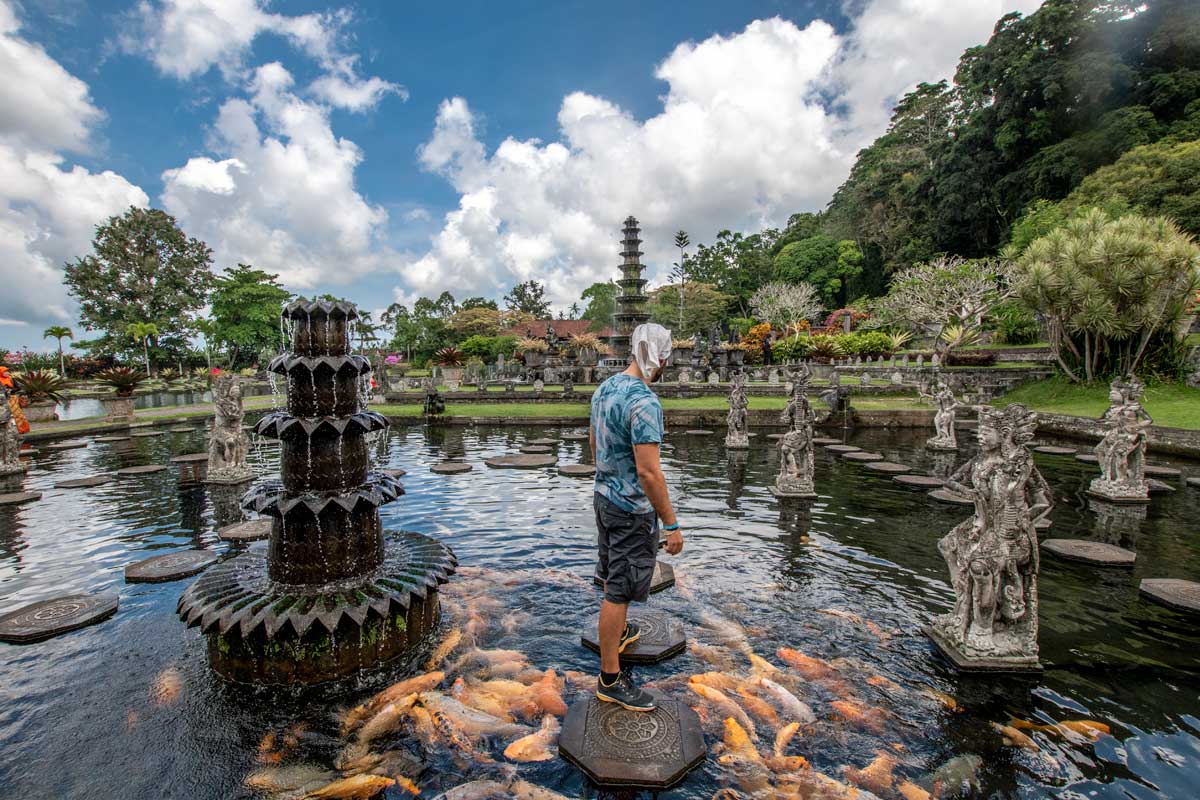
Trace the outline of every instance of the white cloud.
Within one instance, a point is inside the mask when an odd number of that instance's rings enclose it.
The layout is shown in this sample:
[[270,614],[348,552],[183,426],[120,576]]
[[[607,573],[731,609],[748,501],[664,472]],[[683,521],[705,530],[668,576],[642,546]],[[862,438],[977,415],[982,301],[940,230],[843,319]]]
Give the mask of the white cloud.
[[293,76],[277,62],[258,67],[250,81],[248,99],[232,98],[222,105],[213,132],[213,148],[218,158],[199,156],[163,173],[163,205],[191,235],[204,239],[215,251],[215,262],[223,267],[242,261],[279,274],[292,287],[310,288],[320,281],[346,281],[381,268],[391,255],[381,242],[387,220],[386,210],[367,202],[354,186],[354,172],[363,156],[354,142],[334,136],[325,106],[302,99],[293,90]]
[[[89,101],[87,85],[67,72],[41,48],[21,38],[13,9],[5,0],[0,0],[0,65],[8,79],[0,87],[0,286],[0,317],[7,327],[26,323],[36,330],[48,324],[75,324],[74,306],[62,283],[62,264],[88,252],[96,224],[130,206],[148,204],[146,193],[110,170],[94,173],[77,165],[68,167],[56,149],[85,149],[91,127],[103,116]],[[21,343],[38,346],[37,335],[21,330]]]
[[180,79],[194,78],[216,67],[230,81],[242,78],[254,40],[264,33],[281,36],[320,65],[325,72],[307,88],[321,102],[355,112],[366,112],[390,93],[406,99],[408,94],[402,87],[378,77],[363,78],[357,74],[358,56],[344,52],[343,29],[354,17],[348,9],[294,16],[268,12],[265,0],[142,0],[133,16],[133,27],[123,35],[121,43],[126,52],[147,53],[161,73]]
[[617,242],[621,222],[630,212],[642,220],[647,260],[665,270],[676,255],[671,242],[676,229],[688,229],[693,241],[709,241],[722,228],[754,230],[765,224],[781,225],[792,212],[822,208],[847,174],[857,150],[884,131],[895,99],[920,81],[950,76],[964,48],[986,41],[997,18],[1014,7],[1029,12],[1039,4],[1032,0],[868,0],[845,36],[819,19],[802,28],[779,18],[751,22],[741,33],[681,44],[657,67],[656,76],[668,85],[659,112],[643,122],[607,99],[576,91],[562,99],[558,141],[506,139],[489,155],[476,132],[476,116],[463,97],[442,102],[430,140],[417,151],[422,167],[445,176],[460,196],[458,208],[448,213],[425,254],[400,265],[399,299],[417,291],[502,292],[517,281],[534,277],[547,282],[550,297],[565,307],[590,283],[612,277],[619,262]]

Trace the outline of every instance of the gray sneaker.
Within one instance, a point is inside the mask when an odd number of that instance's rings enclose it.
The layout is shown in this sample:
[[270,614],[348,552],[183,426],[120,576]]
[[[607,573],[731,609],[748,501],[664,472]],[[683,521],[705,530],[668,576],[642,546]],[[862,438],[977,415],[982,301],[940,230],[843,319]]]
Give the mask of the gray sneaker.
[[624,653],[626,649],[640,638],[641,634],[640,626],[636,623],[628,622],[622,634],[619,645],[618,653]]
[[617,703],[627,710],[639,712],[647,712],[655,710],[656,704],[652,695],[646,691],[634,685],[628,673],[622,670],[612,685],[606,685],[598,679],[596,697],[603,702]]

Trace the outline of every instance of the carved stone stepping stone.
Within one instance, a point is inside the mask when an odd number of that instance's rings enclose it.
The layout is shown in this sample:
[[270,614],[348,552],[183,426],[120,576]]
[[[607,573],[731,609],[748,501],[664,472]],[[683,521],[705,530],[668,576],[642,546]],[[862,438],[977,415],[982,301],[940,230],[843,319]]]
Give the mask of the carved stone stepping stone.
[[15,493],[6,493],[0,494],[0,506],[16,505],[39,500],[43,494],[39,492],[19,492]]
[[25,606],[0,617],[0,642],[25,643],[40,641],[99,622],[113,615],[117,610],[119,602],[118,595],[111,593],[68,595]]
[[864,464],[864,468],[880,472],[892,474],[910,473],[911,467],[907,465],[886,461],[877,461]]
[[132,423],[127,426],[130,429],[136,429],[152,427],[156,423],[147,421],[145,422]]
[[696,436],[708,436],[713,434],[713,431],[709,430],[699,429],[690,429],[685,431],[685,435]]
[[835,445],[842,444],[842,440],[828,437],[815,437],[812,441],[814,445],[820,446]]
[[942,479],[924,475],[908,474],[902,474],[893,478],[894,481],[902,485],[914,488],[922,489],[939,488],[943,486],[944,482]]
[[1136,557],[1135,552],[1110,544],[1088,540],[1072,539],[1047,539],[1040,544],[1043,549],[1063,559],[1104,566],[1123,567],[1133,567]]
[[167,429],[170,432],[182,433],[185,432],[193,432],[197,429],[192,426],[186,425],[176,425],[178,426],[173,426]]
[[787,434],[779,433],[772,433],[767,435],[767,439],[772,440],[778,440],[783,438]]
[[29,457],[36,456],[40,452],[37,448],[33,448],[22,448],[19,452],[19,457]]
[[1094,464],[1098,464],[1098,456],[1090,453],[1075,454],[1075,460],[1085,463]]
[[1200,477],[1190,477],[1186,479],[1186,484],[1194,488],[1200,488]]
[[554,452],[554,448],[543,445],[525,445],[519,448],[519,449],[522,454],[536,455],[542,455]]
[[843,459],[855,462],[869,462],[884,461],[884,456],[879,453],[868,452],[859,450],[844,452],[840,454]]
[[493,457],[485,460],[485,464],[491,468],[504,469],[533,469],[554,466],[557,462],[557,456],[544,454],[518,454]]
[[1142,580],[1139,586],[1139,591],[1150,599],[1176,609],[1200,614],[1200,583],[1178,579],[1158,579],[1151,578]]
[[1180,469],[1166,466],[1148,465],[1144,467],[1144,475],[1156,477],[1177,478],[1181,477],[1182,473]]
[[564,718],[559,743],[560,756],[583,772],[589,780],[601,787],[624,789],[665,790],[679,784],[690,771],[705,761],[706,752],[701,724],[696,712],[679,700],[651,691],[656,703],[655,711],[648,712],[629,711],[614,703],[603,702],[593,696],[572,705]]
[[[664,561],[656,560],[655,567],[652,576],[650,589],[650,593],[653,594],[666,590],[675,584],[675,574],[672,566]],[[603,582],[599,576],[595,575],[593,579],[594,585],[599,586],[603,586]]]
[[1148,494],[1167,494],[1174,493],[1177,489],[1162,481],[1152,478],[1146,480],[1147,490]]
[[407,475],[407,471],[401,468],[391,468],[383,470],[384,473],[397,478]]
[[163,436],[165,435],[165,431],[139,431],[131,434],[131,438],[149,438]]
[[975,502],[970,498],[944,488],[940,488],[928,492],[929,496],[941,502],[958,505],[973,506]]
[[824,445],[824,449],[833,453],[847,453],[860,451],[862,449],[853,445],[840,444],[834,444]]
[[548,438],[543,438],[531,439],[526,442],[527,445],[538,446],[555,446],[559,444],[558,439]]
[[111,482],[115,479],[113,475],[107,474],[101,474],[87,477],[65,480],[54,484],[54,488],[86,488],[100,486]]
[[261,519],[248,520],[224,527],[218,530],[217,534],[220,539],[228,541],[255,541],[269,538],[272,528],[272,520],[268,518],[259,518]]
[[181,463],[185,464],[192,463],[208,462],[209,458],[209,454],[205,453],[193,453],[172,457],[170,460],[171,463]]
[[106,436],[97,438],[95,441],[99,443],[116,443],[130,441],[130,436]]
[[156,556],[137,562],[126,567],[124,573],[126,582],[167,582],[197,574],[218,560],[218,554],[210,551],[190,549]]
[[[628,647],[620,656],[621,662],[631,664],[655,664],[679,654],[686,648],[686,641],[682,624],[673,618],[662,613],[649,611],[638,611],[629,613],[629,620],[638,623],[642,630],[640,638]],[[600,652],[597,630],[593,627],[580,638],[583,646],[596,653]]]
[[88,442],[84,441],[70,441],[68,442],[63,442],[46,445],[45,449],[49,451],[61,451],[73,449],[80,449],[88,447]]
[[463,462],[441,462],[430,467],[430,471],[437,474],[452,475],[469,472],[473,469],[473,465]]
[[1037,521],[1034,526],[1036,530],[1046,530],[1052,527],[1052,521],[1048,518],[1042,518]]
[[1048,445],[1040,445],[1031,449],[1035,452],[1052,455],[1074,455],[1078,452],[1076,448]]
[[593,465],[585,464],[565,464],[559,466],[559,474],[566,476],[583,478],[588,477],[594,477],[596,469]]
[[118,469],[115,474],[119,476],[133,476],[157,473],[169,469],[164,465],[142,465]]
[[565,441],[589,441],[589,434],[586,433],[571,432],[562,434],[561,439]]

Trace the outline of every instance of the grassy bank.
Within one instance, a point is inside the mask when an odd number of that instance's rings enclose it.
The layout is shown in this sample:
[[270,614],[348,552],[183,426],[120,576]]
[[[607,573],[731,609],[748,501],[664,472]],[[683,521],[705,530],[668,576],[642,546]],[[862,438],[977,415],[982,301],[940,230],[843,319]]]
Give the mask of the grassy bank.
[[[996,401],[995,405],[1001,406],[1016,402],[1022,403],[1037,411],[1099,418],[1109,406],[1107,384],[1083,385],[1071,383],[1060,376],[1022,385]],[[1200,390],[1189,388],[1180,384],[1159,384],[1147,388],[1143,403],[1157,425],[1185,429],[1200,429]]]

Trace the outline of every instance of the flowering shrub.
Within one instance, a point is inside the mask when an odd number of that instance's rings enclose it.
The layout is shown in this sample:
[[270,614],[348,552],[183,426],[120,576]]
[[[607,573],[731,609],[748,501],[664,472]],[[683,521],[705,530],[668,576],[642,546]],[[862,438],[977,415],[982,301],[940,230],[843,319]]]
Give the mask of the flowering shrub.
[[841,308],[830,313],[824,320],[821,331],[822,333],[835,334],[844,332],[844,319],[849,316],[851,322],[850,326],[851,332],[862,322],[870,318],[870,314],[850,308]]
[[771,331],[771,325],[767,323],[761,323],[751,327],[743,338],[741,343],[745,352],[744,363],[751,364],[761,364],[763,360],[763,343]]

